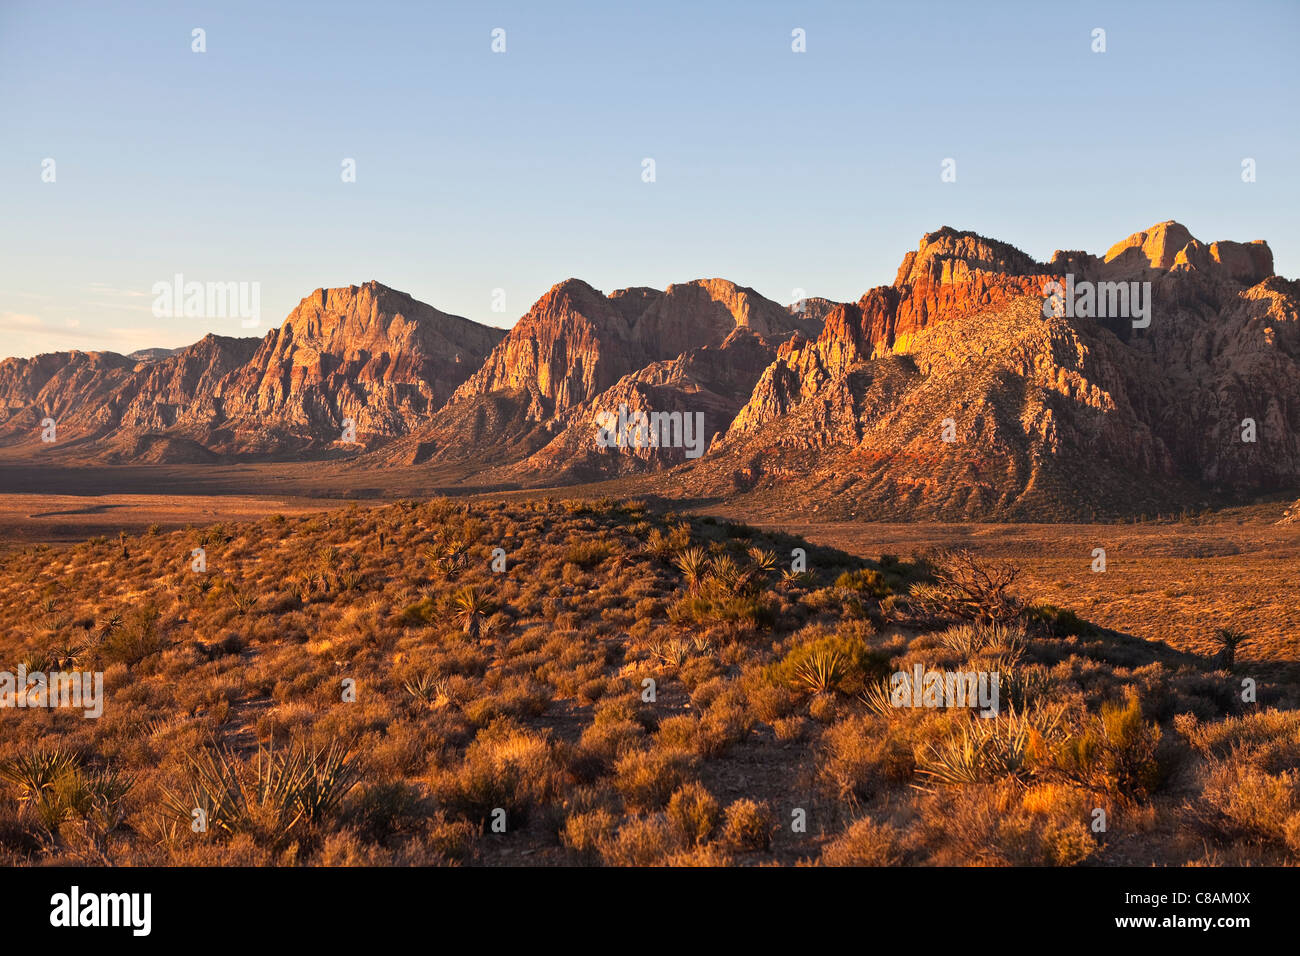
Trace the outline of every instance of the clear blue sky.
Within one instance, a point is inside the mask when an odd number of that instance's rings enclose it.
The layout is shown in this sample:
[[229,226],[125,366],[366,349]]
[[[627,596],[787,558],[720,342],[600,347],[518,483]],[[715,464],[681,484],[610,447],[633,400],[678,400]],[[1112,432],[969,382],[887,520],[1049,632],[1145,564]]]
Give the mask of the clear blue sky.
[[[1041,260],[1060,247],[1098,251],[1153,222],[1177,218],[1201,239],[1269,240],[1279,274],[1300,276],[1300,67],[1300,3],[806,3],[742,2],[300,3],[293,11],[265,2],[0,2],[0,354],[185,345],[206,333],[262,335],[313,289],[379,280],[447,311],[508,327],[552,284],[575,275],[605,291],[722,275],[786,303],[796,290],[846,301],[892,279],[900,258],[924,233],[945,224],[1009,241]],[[151,287],[177,273],[198,281],[261,283],[262,328],[242,330],[236,320],[154,318]],[[207,53],[191,53],[192,28],[206,29]],[[1257,160],[1257,182],[1241,182],[1242,158]],[[957,160],[957,182],[941,183],[940,162]],[[491,30],[505,28],[507,53],[491,52]],[[356,159],[357,182],[340,181],[343,158]],[[792,29],[806,30],[807,53],[791,52]],[[1093,28],[1106,29],[1107,52],[1091,52]],[[656,183],[642,183],[642,158],[656,160]],[[43,159],[55,159],[56,182],[41,182]],[[505,313],[490,310],[495,288],[505,289]]]

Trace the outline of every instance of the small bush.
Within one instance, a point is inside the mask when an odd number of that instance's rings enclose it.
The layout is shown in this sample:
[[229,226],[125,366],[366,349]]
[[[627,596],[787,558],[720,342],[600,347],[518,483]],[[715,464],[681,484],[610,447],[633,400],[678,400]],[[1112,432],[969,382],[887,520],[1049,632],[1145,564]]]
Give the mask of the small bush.
[[838,692],[844,694],[858,694],[870,683],[883,679],[889,670],[889,655],[870,648],[862,638],[844,634],[834,634],[800,644],[769,670],[770,679],[783,686],[806,693]]
[[770,848],[775,825],[769,810],[763,805],[749,799],[739,799],[726,807],[723,831],[723,841],[729,847],[737,851],[764,851]]
[[704,787],[697,783],[688,783],[677,790],[669,800],[667,814],[669,821],[677,830],[688,845],[699,845],[707,842],[717,828],[721,815],[718,803]]

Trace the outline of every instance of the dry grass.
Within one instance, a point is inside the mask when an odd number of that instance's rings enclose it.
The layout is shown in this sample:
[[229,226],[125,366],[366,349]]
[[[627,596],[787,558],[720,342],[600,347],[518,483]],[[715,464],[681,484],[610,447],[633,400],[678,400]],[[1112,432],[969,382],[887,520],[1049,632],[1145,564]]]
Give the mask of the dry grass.
[[[990,613],[979,601],[932,601],[924,587],[945,582],[944,566],[887,556],[871,561],[774,532],[612,500],[458,501],[435,499],[101,536],[71,546],[17,545],[0,555],[0,668],[101,670],[107,694],[102,718],[40,708],[0,711],[0,862],[11,864],[379,865],[384,864],[827,865],[1201,863],[1224,859],[1293,863],[1300,848],[1300,741],[1296,684],[1255,664],[1279,645],[1236,596],[1202,607],[1198,626],[1252,634],[1233,664],[1187,653],[1095,628],[1134,611],[1122,602],[1089,624],[1039,605],[1102,609],[1087,573],[1044,587],[1048,567],[1091,539],[1076,528],[1048,555],[1011,554],[1023,572]],[[988,720],[965,708],[895,707],[882,692],[893,672],[926,669],[999,672],[1004,711]],[[1150,538],[1140,529],[1115,538],[1108,588],[1121,585]],[[808,574],[787,574],[794,547],[808,550]],[[1241,700],[1244,677],[1257,680],[1257,702]],[[207,572],[191,570],[193,549],[204,548]],[[494,548],[507,552],[506,572],[491,569]],[[978,547],[961,570],[980,575]],[[1271,576],[1254,593],[1282,593]]]

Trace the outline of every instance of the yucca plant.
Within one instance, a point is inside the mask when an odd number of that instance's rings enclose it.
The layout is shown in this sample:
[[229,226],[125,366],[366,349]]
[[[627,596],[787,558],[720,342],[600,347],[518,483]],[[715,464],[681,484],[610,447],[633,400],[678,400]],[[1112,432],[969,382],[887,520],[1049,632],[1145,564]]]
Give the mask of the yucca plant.
[[1046,759],[1050,748],[1061,736],[1061,711],[1042,709],[1017,711],[1009,708],[1005,714],[990,718],[973,717],[957,735],[929,745],[918,758],[916,770],[938,784],[959,785],[993,781],[1009,777],[1020,780],[1034,772],[1038,759]]
[[56,748],[26,754],[0,764],[0,778],[16,786],[20,808],[33,811],[45,828],[53,832],[66,820],[78,817],[95,821],[105,832],[120,825],[126,817],[125,798],[133,783],[132,778],[107,770],[90,771],[84,768],[73,752]]
[[859,695],[859,699],[864,703],[871,712],[883,716],[892,716],[897,714],[904,708],[894,707],[892,689],[888,681],[869,683]]
[[806,570],[800,571],[794,571],[791,569],[786,569],[782,574],[782,581],[791,586],[802,587],[806,587],[811,586],[815,580],[814,574]]
[[494,611],[495,606],[485,592],[474,586],[468,585],[458,589],[453,595],[452,602],[455,622],[461,625],[464,633],[474,640],[480,639],[483,619]]
[[164,806],[170,814],[187,822],[196,819],[195,810],[201,811],[207,831],[227,835],[245,831],[274,846],[284,846],[299,834],[303,826],[319,823],[335,811],[345,796],[360,780],[360,766],[347,748],[337,743],[315,751],[299,745],[277,755],[274,748],[260,748],[254,765],[246,765],[225,748],[206,749],[190,759],[191,775],[183,791],[163,790]]
[[21,755],[0,763],[0,778],[12,784],[17,788],[19,805],[28,806],[34,805],[47,798],[61,779],[79,768],[80,762],[75,754],[62,748],[56,747],[52,749],[43,749]]
[[1220,648],[1215,657],[1215,663],[1219,668],[1230,669],[1234,666],[1237,649],[1252,641],[1251,635],[1228,628],[1219,628],[1212,637],[1213,642]]
[[403,687],[412,698],[422,704],[430,704],[434,698],[436,679],[430,674],[422,674],[404,682]]
[[838,651],[824,647],[814,647],[807,656],[798,662],[795,668],[795,676],[814,693],[823,693],[833,690],[838,686],[844,675],[844,657]]
[[649,646],[650,653],[664,664],[670,667],[680,667],[691,658],[692,642],[681,638],[673,638],[666,640],[655,640]]
[[62,670],[74,668],[87,648],[86,644],[73,637],[66,637],[51,649],[50,654],[52,661],[52,667]]
[[709,575],[716,583],[729,590],[733,590],[743,577],[744,571],[736,560],[729,554],[724,553],[714,557],[710,563]]
[[105,617],[96,622],[96,633],[101,641],[110,637],[122,627],[123,623],[121,616],[117,614],[113,614]]
[[1050,675],[1047,669],[1041,665],[1032,664],[1023,666],[1014,662],[1009,666],[999,666],[1001,692],[1012,707],[1024,709],[1043,699],[1051,685]]
[[46,826],[52,830],[64,820],[79,817],[97,824],[104,831],[114,830],[126,820],[126,798],[133,785],[134,779],[111,770],[88,771],[78,766],[57,779],[50,793],[52,798],[43,802],[41,808]]
[[747,553],[755,569],[764,574],[771,574],[777,566],[777,558],[775,553],[770,550],[761,548],[757,546],[753,546],[748,549]]
[[708,561],[705,550],[697,546],[686,549],[679,553],[674,562],[675,566],[680,570],[685,578],[688,589],[692,594],[698,591],[708,566]]
[[430,674],[422,674],[405,682],[403,686],[407,692],[415,701],[428,707],[435,708],[443,707],[454,700],[450,691],[450,682],[445,678],[436,678]]
[[1009,657],[1018,658],[1026,646],[1027,638],[1023,629],[998,623],[968,623],[950,627],[936,636],[937,641],[943,646],[968,658],[985,651],[997,651]]
[[696,653],[702,656],[711,656],[714,652],[714,648],[711,640],[703,635],[696,635],[692,640],[692,645]]
[[709,574],[709,578],[716,588],[728,596],[753,596],[760,588],[760,581],[757,571],[751,567],[745,567],[729,554],[724,553],[712,558]]
[[441,575],[449,579],[454,579],[469,566],[469,544],[452,537],[447,537],[424,549],[425,557]]
[[250,589],[228,579],[223,586],[223,592],[228,600],[238,613],[242,614],[250,610],[255,602],[255,598]]
[[195,811],[201,811],[205,831],[232,834],[246,828],[247,814],[247,795],[244,782],[240,778],[239,765],[233,755],[222,749],[205,749],[196,756],[188,755],[190,776],[183,791],[175,791],[166,787],[162,788],[163,804],[168,811],[188,824],[195,819]]
[[324,748],[312,750],[302,748],[294,750],[286,759],[286,773],[294,782],[296,791],[295,799],[306,821],[313,825],[318,825],[333,814],[349,791],[359,782],[361,774],[360,764],[348,748],[336,741]]

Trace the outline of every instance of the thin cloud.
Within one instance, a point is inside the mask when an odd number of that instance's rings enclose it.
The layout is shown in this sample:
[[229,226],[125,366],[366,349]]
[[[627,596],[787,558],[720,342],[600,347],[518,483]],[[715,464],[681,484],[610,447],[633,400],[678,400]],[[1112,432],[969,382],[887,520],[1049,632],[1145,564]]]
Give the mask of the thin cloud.
[[143,298],[150,297],[148,293],[132,289],[121,289],[104,283],[92,282],[89,287],[94,294],[99,295],[119,296],[133,298]]

